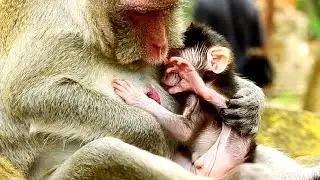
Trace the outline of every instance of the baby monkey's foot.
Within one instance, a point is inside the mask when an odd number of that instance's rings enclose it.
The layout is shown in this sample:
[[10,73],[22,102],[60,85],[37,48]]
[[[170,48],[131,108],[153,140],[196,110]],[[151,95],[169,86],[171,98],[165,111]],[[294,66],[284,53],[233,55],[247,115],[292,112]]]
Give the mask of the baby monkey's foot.
[[136,106],[137,107],[143,108],[149,104],[152,100],[144,94],[144,92],[134,87],[130,81],[126,80],[114,80],[113,85],[115,93],[121,97],[128,105]]

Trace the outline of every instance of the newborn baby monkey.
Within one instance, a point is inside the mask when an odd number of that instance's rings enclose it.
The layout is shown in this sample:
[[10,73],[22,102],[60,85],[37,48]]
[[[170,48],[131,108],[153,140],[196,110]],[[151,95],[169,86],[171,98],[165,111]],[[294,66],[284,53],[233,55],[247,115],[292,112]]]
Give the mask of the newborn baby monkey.
[[233,68],[233,57],[230,46],[224,37],[207,27],[195,24],[191,24],[185,33],[185,47],[181,49],[174,49],[168,55],[172,57],[166,63],[165,71],[162,82],[170,94],[177,94],[177,99],[183,101],[184,107],[182,115],[178,115],[169,111],[155,101],[149,98],[142,92],[138,90],[129,82],[125,80],[115,80],[113,85],[116,93],[128,104],[144,109],[155,116],[157,120],[169,133],[174,138],[184,144],[189,153],[189,155],[183,151],[177,152],[173,160],[192,172],[199,175],[217,178],[222,177],[234,167],[251,159],[256,146],[252,135],[242,135],[233,127],[229,127],[223,123],[223,120],[218,113],[220,108],[227,108],[226,101],[236,93],[237,87],[234,80],[235,76]]

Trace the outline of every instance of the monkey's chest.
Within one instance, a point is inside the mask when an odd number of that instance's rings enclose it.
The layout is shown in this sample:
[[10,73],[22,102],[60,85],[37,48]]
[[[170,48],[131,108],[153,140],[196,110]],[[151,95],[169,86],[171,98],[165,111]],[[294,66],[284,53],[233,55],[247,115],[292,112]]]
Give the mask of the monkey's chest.
[[92,85],[94,89],[110,98],[114,99],[114,100],[124,104],[123,100],[119,96],[115,94],[113,86],[113,81],[116,79],[129,80],[134,86],[134,87],[143,92],[151,98],[161,103],[161,105],[165,107],[171,111],[176,112],[178,111],[179,106],[175,99],[170,95],[160,86],[159,78],[155,74],[159,73],[155,70],[150,70],[130,71],[123,69],[115,67],[111,67],[107,69],[101,68],[96,74],[93,81]]

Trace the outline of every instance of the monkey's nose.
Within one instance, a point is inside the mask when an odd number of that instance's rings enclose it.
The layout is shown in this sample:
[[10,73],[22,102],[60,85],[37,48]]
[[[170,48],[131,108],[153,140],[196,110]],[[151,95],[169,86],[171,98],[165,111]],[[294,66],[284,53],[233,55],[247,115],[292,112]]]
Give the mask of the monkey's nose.
[[152,45],[153,47],[156,51],[157,52],[161,55],[166,49],[167,44],[166,43],[162,43],[158,42],[160,43],[155,43]]

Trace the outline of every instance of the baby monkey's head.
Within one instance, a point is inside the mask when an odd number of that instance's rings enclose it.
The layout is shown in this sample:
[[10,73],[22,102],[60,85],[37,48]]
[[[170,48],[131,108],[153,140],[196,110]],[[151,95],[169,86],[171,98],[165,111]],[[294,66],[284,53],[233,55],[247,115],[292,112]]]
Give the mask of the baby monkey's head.
[[[234,60],[232,51],[230,45],[224,37],[205,25],[191,23],[187,30],[184,34],[184,48],[174,49],[169,50],[169,57],[176,56],[181,57],[189,61],[193,65],[205,82],[212,81],[222,74],[233,74],[234,70]],[[169,74],[165,74],[162,79],[162,83],[168,86],[174,86],[179,83],[181,79],[177,73],[171,73]]]

